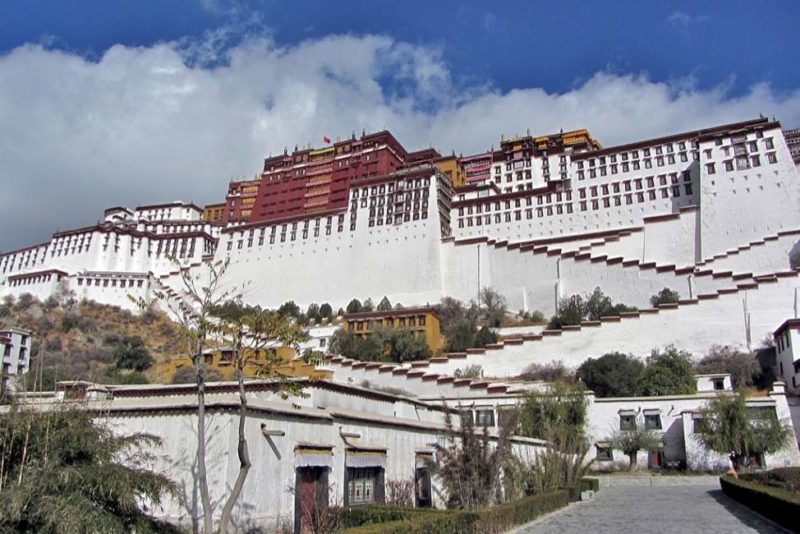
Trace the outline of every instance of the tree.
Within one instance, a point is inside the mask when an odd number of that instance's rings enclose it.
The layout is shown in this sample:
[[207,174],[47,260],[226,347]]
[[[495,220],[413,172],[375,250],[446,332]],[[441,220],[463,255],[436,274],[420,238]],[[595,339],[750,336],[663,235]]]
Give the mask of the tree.
[[579,385],[562,382],[554,382],[547,391],[529,391],[525,396],[519,416],[519,427],[521,435],[545,440],[550,445],[537,454],[536,461],[530,466],[527,484],[531,491],[539,493],[566,487],[574,487],[588,470],[593,460],[586,460],[590,445],[586,429],[587,409],[588,403],[585,390]]
[[415,336],[409,329],[401,328],[382,327],[375,330],[370,337],[374,336],[382,345],[384,349],[383,351],[390,361],[399,363],[424,359],[430,357],[431,352],[424,338],[420,336]]
[[609,316],[618,315],[622,312],[629,311],[635,311],[636,307],[631,307],[620,303],[614,304],[611,299],[603,293],[599,287],[596,287],[594,291],[586,298],[586,308],[588,320],[596,321],[605,316]]
[[746,466],[752,454],[768,454],[777,452],[790,444],[794,437],[793,429],[787,421],[780,421],[773,407],[748,409],[745,396],[742,392],[733,395],[721,394],[709,403],[703,413],[703,421],[704,431],[693,434],[695,439],[712,451],[728,456],[735,470],[739,471]]
[[629,470],[634,471],[637,466],[637,459],[639,450],[651,451],[655,451],[661,446],[662,442],[661,438],[657,432],[646,428],[642,417],[637,415],[631,426],[627,428],[622,428],[614,431],[611,437],[611,444],[612,448],[620,450],[629,458]]
[[755,355],[726,347],[716,345],[711,347],[708,354],[695,364],[695,372],[702,374],[725,373],[731,376],[733,387],[737,389],[753,386],[759,380],[761,373],[761,367]]
[[590,358],[578,367],[576,375],[578,379],[582,380],[588,389],[594,392],[597,397],[626,397],[635,396],[640,393],[639,386],[646,367],[643,362],[635,357],[617,352],[611,352],[596,359]]
[[483,307],[483,321],[486,326],[497,328],[501,325],[505,318],[506,310],[506,302],[504,297],[497,291],[489,287],[483,287],[479,294],[480,302]]
[[368,298],[363,302],[361,310],[363,312],[370,312],[374,311],[374,304],[371,298]]
[[348,304],[346,308],[346,313],[358,313],[362,311],[362,306],[361,302],[357,299],[352,299]]
[[[192,367],[183,366],[177,369],[173,375],[171,382],[174,384],[179,384],[194,383],[196,380],[196,370]],[[216,382],[222,380],[222,376],[219,370],[212,368],[207,368],[205,372],[205,382]]]
[[380,302],[377,307],[377,311],[388,311],[392,310],[392,305],[388,297],[384,296],[382,300]]
[[0,454],[0,532],[46,532],[57,533],[92,532],[178,532],[177,528],[155,519],[146,512],[143,501],[156,506],[167,497],[180,499],[175,484],[162,474],[142,468],[151,457],[143,449],[160,445],[160,440],[154,436],[140,433],[122,436],[115,434],[105,422],[81,407],[65,405],[54,407],[44,412],[13,406],[0,420],[0,435],[3,443]]
[[[222,279],[228,267],[228,261],[216,261],[212,260],[204,260],[201,269],[193,270],[181,265],[177,260],[173,260],[180,275],[181,288],[172,296],[156,291],[155,296],[169,309],[172,316],[179,324],[179,331],[186,341],[188,354],[193,363],[197,393],[197,475],[203,515],[204,532],[212,532],[213,526],[212,507],[207,479],[206,448],[205,388],[206,380],[205,350],[211,337],[219,333],[219,328],[212,312],[227,301],[236,300],[240,296],[223,288]],[[150,309],[150,302],[140,299],[137,302],[141,310]]]
[[587,309],[586,304],[580,295],[574,295],[566,299],[560,299],[556,315],[552,317],[548,325],[548,329],[559,329],[567,325],[579,325],[584,319],[587,313]]
[[483,373],[482,366],[475,364],[469,365],[462,369],[456,369],[453,373],[454,378],[461,378],[478,379],[482,377]]
[[475,336],[473,327],[465,319],[450,327],[445,348],[445,352],[464,352],[469,348],[475,347]]
[[154,361],[141,338],[137,336],[125,336],[114,345],[113,357],[115,365],[118,369],[127,369],[141,372],[147,369],[153,365]]
[[696,382],[693,371],[691,354],[685,351],[680,351],[673,346],[668,346],[662,351],[654,350],[647,360],[647,365],[640,382],[639,392],[646,396],[672,395],[691,394],[696,392]]
[[[292,347],[298,350],[300,342],[308,339],[307,335],[284,315],[244,304],[239,297],[211,309],[211,314],[218,318],[220,322],[219,331],[225,340],[233,345],[233,362],[239,393],[239,412],[237,453],[240,464],[238,474],[230,493],[224,503],[220,518],[218,533],[225,534],[231,521],[234,505],[240,495],[251,466],[248,442],[246,438],[246,418],[248,403],[244,381],[244,368],[248,363],[256,365],[258,375],[263,378],[278,379],[282,393],[300,394],[300,390],[296,383],[290,381],[277,368],[281,362],[264,349],[269,345],[275,344]],[[256,359],[263,352],[268,354],[266,360]]]
[[497,343],[498,339],[497,334],[484,325],[477,333],[475,336],[473,347],[477,348],[481,348],[493,343]]
[[289,300],[280,306],[277,311],[278,314],[287,317],[298,318],[301,313],[301,311],[299,307],[293,300]]
[[333,335],[329,346],[330,352],[352,359],[363,361],[388,361],[383,346],[378,338],[374,336],[370,336],[362,337],[349,330],[342,328],[338,328]]
[[319,311],[319,316],[323,319],[332,320],[333,316],[333,311],[331,306],[329,303],[325,303],[320,306]]
[[650,300],[652,307],[658,307],[660,304],[675,303],[679,302],[680,296],[678,292],[666,287],[656,294],[651,296]]
[[310,303],[305,314],[306,320],[311,324],[315,324],[321,320],[321,309],[319,305],[315,303]]
[[468,412],[462,412],[460,425],[456,428],[452,418],[451,410],[445,410],[445,440],[443,445],[434,445],[441,458],[439,462],[432,466],[435,474],[439,476],[446,494],[448,508],[471,510],[493,505],[501,500],[501,486],[504,470],[513,456],[510,438],[515,422],[511,417],[500,426],[496,444],[492,446],[488,430],[485,426],[479,430]]

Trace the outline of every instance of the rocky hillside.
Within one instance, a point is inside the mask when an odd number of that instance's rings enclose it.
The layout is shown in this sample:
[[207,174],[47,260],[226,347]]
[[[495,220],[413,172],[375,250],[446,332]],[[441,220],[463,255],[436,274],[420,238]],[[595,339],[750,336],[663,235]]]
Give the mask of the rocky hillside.
[[79,379],[109,383],[142,383],[155,380],[154,364],[182,352],[185,346],[178,329],[163,313],[156,311],[135,314],[117,307],[99,304],[92,301],[76,301],[69,296],[51,297],[42,302],[28,295],[22,295],[18,299],[6,298],[0,305],[0,328],[15,327],[31,331],[33,337],[32,368],[25,383],[28,390],[38,389],[34,379],[41,366],[42,388],[51,390],[56,380]]

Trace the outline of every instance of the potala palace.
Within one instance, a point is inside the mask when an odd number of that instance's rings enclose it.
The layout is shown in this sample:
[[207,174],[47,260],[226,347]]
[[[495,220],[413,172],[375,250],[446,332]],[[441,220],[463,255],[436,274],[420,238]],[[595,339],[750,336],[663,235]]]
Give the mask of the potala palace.
[[[149,299],[157,291],[176,292],[181,286],[174,258],[186,269],[201,270],[205,258],[230,260],[226,282],[244,288],[249,302],[272,307],[291,299],[300,304],[328,301],[337,309],[354,297],[387,297],[408,306],[436,303],[445,295],[469,302],[482,287],[492,287],[506,297],[509,308],[553,313],[560,298],[600,288],[613,299],[640,310],[556,331],[522,334],[516,339],[470,354],[437,355],[425,367],[439,375],[478,362],[489,377],[515,375],[529,363],[561,358],[568,366],[613,349],[644,355],[654,347],[672,344],[699,354],[712,345],[754,345],[797,313],[797,273],[790,259],[800,252],[800,184],[797,168],[779,123],[764,118],[604,148],[584,130],[537,137],[530,135],[501,140],[499,149],[467,157],[443,156],[432,148],[409,153],[388,131],[351,137],[321,149],[297,149],[265,160],[262,173],[252,180],[230,183],[224,203],[200,207],[184,202],[107,209],[100,224],[55,233],[50,241],[0,256],[2,294],[47,296],[61,283],[82,297],[125,307],[133,306],[130,297]],[[682,301],[651,310],[649,297],[666,286],[680,293]],[[784,380],[795,389],[793,366],[786,364]]]
[[[229,183],[225,201],[203,207],[180,201],[128,208],[109,207],[98,224],[54,234],[48,242],[0,255],[0,295],[33,294],[41,299],[68,288],[79,297],[133,309],[135,301],[156,301],[159,293],[181,306],[184,274],[203,281],[211,259],[228,261],[224,284],[244,291],[247,302],[273,308],[291,299],[301,306],[323,301],[342,308],[354,297],[398,301],[417,332],[434,328],[431,306],[447,296],[468,302],[489,286],[504,296],[510,309],[554,314],[561,299],[599,288],[612,299],[638,309],[555,330],[526,327],[504,334],[500,342],[458,353],[435,352],[430,359],[400,364],[358,361],[328,354],[324,377],[294,378],[307,394],[285,397],[277,380],[249,380],[245,386],[250,396],[244,429],[254,463],[236,507],[236,524],[310,533],[311,515],[328,504],[357,505],[384,501],[389,482],[412,478],[415,507],[443,507],[446,495],[429,468],[444,440],[447,413],[485,425],[496,444],[498,422],[532,390],[547,391],[547,385],[511,379],[532,363],[562,362],[572,368],[589,358],[616,351],[642,356],[669,344],[702,356],[714,345],[752,348],[767,336],[774,341],[780,378],[767,393],[746,399],[750,412],[792,419],[787,393],[800,393],[800,339],[798,259],[800,255],[800,183],[797,132],[783,132],[779,123],[762,118],[605,148],[585,130],[501,138],[499,149],[471,156],[443,155],[431,148],[410,153],[387,131],[339,140],[321,149],[299,148],[265,160],[262,172],[252,180]],[[54,392],[18,396],[33,404],[54,406],[66,399],[80,399],[123,433],[146,431],[164,439],[156,464],[185,488],[184,502],[171,500],[153,512],[175,523],[199,523],[201,515],[195,470],[197,404],[195,384],[106,385],[76,381],[58,383]],[[694,470],[725,470],[730,460],[699,445],[707,402],[733,390],[729,375],[696,375],[697,392],[691,395],[603,398],[586,391],[589,456],[603,470],[623,458],[608,439],[613,430],[635,426],[638,417],[661,437],[662,448],[640,452],[648,468],[675,465]],[[215,382],[207,388],[209,487],[215,503],[235,484],[239,400],[235,382]],[[0,347],[19,370],[31,369],[28,332],[0,331]],[[800,466],[799,450],[794,442],[757,460],[765,467]],[[539,439],[512,436],[513,453],[533,460],[550,445]],[[651,308],[650,297],[666,287],[679,293],[680,301]],[[485,378],[460,378],[455,371],[479,364]],[[311,331],[312,341],[331,336],[333,325]]]

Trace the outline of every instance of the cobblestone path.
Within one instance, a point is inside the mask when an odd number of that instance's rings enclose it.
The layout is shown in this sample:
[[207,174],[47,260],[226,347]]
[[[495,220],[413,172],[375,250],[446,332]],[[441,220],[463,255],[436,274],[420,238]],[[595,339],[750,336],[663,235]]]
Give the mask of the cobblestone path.
[[529,534],[616,533],[620,534],[725,533],[782,533],[786,531],[765,521],[746,508],[724,495],[719,488],[719,484],[693,483],[685,485],[623,485],[603,487],[593,501],[576,503],[546,518],[519,528],[515,534]]

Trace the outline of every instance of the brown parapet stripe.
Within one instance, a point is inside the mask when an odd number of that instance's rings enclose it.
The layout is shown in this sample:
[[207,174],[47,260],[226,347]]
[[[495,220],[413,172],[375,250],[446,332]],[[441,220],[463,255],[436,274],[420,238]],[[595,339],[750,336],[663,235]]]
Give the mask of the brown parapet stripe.
[[715,292],[713,293],[708,293],[698,294],[697,297],[698,300],[708,300],[715,299],[719,298],[719,294]]
[[425,374],[422,378],[422,382],[428,381],[439,380],[437,379],[441,376],[438,374]]
[[407,374],[409,370],[406,368],[397,368],[392,370],[392,374],[395,375],[402,375]]
[[494,243],[494,247],[496,248],[500,248],[504,247],[508,245],[508,240],[500,240],[502,241],[497,241]]
[[634,311],[624,311],[619,313],[620,317],[625,318],[637,318],[640,316],[640,312],[638,310]]
[[526,244],[521,246],[520,247],[520,252],[526,252],[534,250],[536,248],[536,244]]
[[417,361],[415,362],[411,362],[411,367],[414,368],[426,367],[430,364],[426,361]]
[[560,330],[543,330],[542,333],[543,336],[560,336],[562,335],[562,331]]
[[513,250],[521,248],[521,244],[519,243],[512,243],[507,246],[508,250]]
[[351,366],[352,369],[357,369],[366,367],[366,363],[364,362],[355,362],[357,363],[353,363]]
[[672,220],[677,220],[680,218],[679,214],[666,214],[662,215],[657,215],[646,217],[642,219],[644,223],[660,222]]
[[731,276],[732,280],[739,280],[749,278],[753,278],[753,274],[751,273],[736,273]]
[[341,362],[340,361],[340,365],[344,367],[348,367],[352,366],[354,362],[350,360],[345,360]]
[[524,340],[523,338],[512,338],[510,339],[506,339],[502,341],[507,345],[519,345],[523,344]]
[[618,322],[622,321],[620,316],[604,316],[600,318],[600,321],[604,323]]
[[607,259],[606,261],[608,265],[612,265],[620,263],[624,262],[623,261],[623,257],[619,256],[615,256],[617,257],[612,257]]
[[599,255],[601,256],[597,256],[590,258],[590,262],[595,263],[599,263],[604,262],[607,260],[608,256],[606,255]]
[[780,231],[777,233],[779,237],[780,236],[799,235],[800,235],[800,229],[796,229],[792,230],[786,230]]
[[440,376],[440,377],[436,379],[437,383],[439,384],[450,383],[454,381],[454,377],[444,376]]
[[656,262],[650,261],[652,262],[641,263],[638,267],[643,270],[655,269],[656,267]]
[[574,256],[574,260],[577,261],[583,261],[589,259],[591,259],[591,254],[587,252],[584,252],[577,254]]
[[782,278],[794,277],[798,274],[794,271],[780,271],[773,274],[777,277]]
[[690,274],[694,271],[694,267],[692,266],[688,266],[684,267],[676,268],[675,269],[674,273],[677,275],[681,275]]
[[634,259],[630,260],[626,260],[622,262],[623,267],[631,267],[639,265],[639,260],[637,259]]
[[736,287],[738,288],[721,288],[716,291],[720,295],[729,294],[733,294],[738,292],[740,288]]
[[488,388],[489,384],[488,382],[480,381],[476,382],[471,382],[469,385],[470,389],[484,389]]
[[713,275],[714,271],[710,269],[706,269],[704,270],[699,270],[694,273],[695,278],[696,277],[702,277],[706,276]]
[[485,350],[500,350],[504,347],[504,343],[500,342],[502,343],[496,343],[486,344],[484,347]]
[[466,354],[485,354],[486,351],[485,348],[470,348],[466,349]]
[[660,273],[664,272],[675,271],[677,267],[673,264],[669,264],[667,265],[657,266],[656,268],[656,272]]
[[561,254],[561,249],[553,249],[547,251],[547,256],[557,256]]
[[394,370],[394,366],[388,365],[384,365],[378,369],[378,372],[381,373],[391,372]]
[[454,388],[455,387],[459,387],[468,386],[472,381],[471,379],[465,378],[460,378],[458,379],[454,379],[452,383]]
[[426,372],[422,370],[416,369],[418,370],[411,370],[405,375],[409,378],[414,378],[421,377],[426,374]]
[[508,391],[508,386],[506,385],[490,385],[487,387],[487,391],[491,393],[497,393],[504,392]]
[[655,314],[659,313],[659,309],[657,308],[646,308],[644,309],[640,309],[639,311],[640,315],[643,314]]
[[771,235],[763,238],[764,241],[774,241],[779,239],[779,236],[777,235]]
[[737,288],[741,290],[757,288],[759,283],[755,282],[751,282],[753,283],[749,283],[737,284]]
[[445,363],[449,361],[449,358],[445,356],[440,356],[436,357],[432,357],[429,361],[432,363]]
[[761,283],[774,283],[778,282],[777,276],[773,274],[769,275],[758,276],[754,278],[756,282]]
[[578,252],[573,250],[571,251],[563,252],[562,257],[566,258],[570,258],[575,256],[579,253]]
[[540,334],[523,334],[523,340],[526,341],[537,341],[541,340],[543,336]]
[[562,331],[579,331],[581,330],[581,326],[579,325],[563,325],[562,327]]
[[585,321],[581,321],[581,327],[597,327],[601,326],[602,322],[597,320],[591,321],[593,320],[589,320]]
[[467,353],[451,353],[447,355],[449,359],[466,359],[467,357]]
[[376,369],[382,366],[384,364],[374,362],[370,362],[365,365],[365,369],[367,370],[371,370]]
[[679,304],[677,303],[662,303],[664,304],[659,304],[658,307],[660,309],[674,309],[678,308]]
[[698,299],[694,298],[696,299],[682,299],[678,301],[679,306],[680,305],[691,305],[698,304]]
[[731,277],[733,276],[733,272],[729,270],[730,271],[726,271],[714,272],[711,277],[715,279],[720,278],[726,278]]

